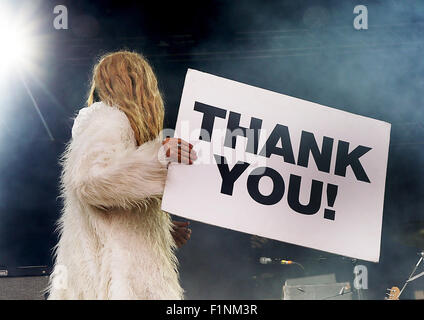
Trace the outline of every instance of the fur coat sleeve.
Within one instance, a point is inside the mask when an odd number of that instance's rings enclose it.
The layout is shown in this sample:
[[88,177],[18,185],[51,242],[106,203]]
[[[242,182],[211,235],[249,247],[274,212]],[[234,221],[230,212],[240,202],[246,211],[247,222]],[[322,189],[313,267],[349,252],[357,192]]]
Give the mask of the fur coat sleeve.
[[62,186],[72,193],[84,203],[100,208],[120,207],[126,209],[136,206],[142,205],[145,200],[150,197],[160,196],[163,192],[167,171],[167,164],[161,146],[160,138],[136,147],[133,131],[125,114],[117,108],[108,106],[101,102],[98,102],[89,107],[81,109],[74,123],[71,142],[65,155],[65,164],[62,179]]

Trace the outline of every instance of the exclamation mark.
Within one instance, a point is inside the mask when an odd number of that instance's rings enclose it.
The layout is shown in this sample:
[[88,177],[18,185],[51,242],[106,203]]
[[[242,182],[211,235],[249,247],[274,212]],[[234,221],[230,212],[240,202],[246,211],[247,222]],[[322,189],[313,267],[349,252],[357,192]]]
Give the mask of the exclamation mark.
[[[327,198],[328,206],[333,208],[335,201],[337,195],[338,187],[337,185],[329,184],[327,186]],[[324,212],[324,218],[327,219],[331,220],[335,220],[335,210],[330,209],[326,208]]]

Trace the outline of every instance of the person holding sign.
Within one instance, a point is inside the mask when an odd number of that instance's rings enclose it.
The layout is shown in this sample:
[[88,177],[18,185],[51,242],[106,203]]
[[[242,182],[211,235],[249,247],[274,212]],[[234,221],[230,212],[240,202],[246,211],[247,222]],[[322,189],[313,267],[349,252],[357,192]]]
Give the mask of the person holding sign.
[[184,295],[178,279],[177,260],[173,251],[191,237],[187,222],[172,222],[168,213],[161,210],[161,199],[167,174],[167,163],[172,162],[191,164],[197,157],[192,145],[180,139],[168,138],[162,141],[160,134],[163,128],[164,107],[155,75],[147,61],[140,54],[124,51],[104,55],[94,68],[92,84],[86,108],[80,110],[72,129],[72,138],[62,158],[63,169],[61,182],[64,210],[59,222],[60,239],[55,252],[55,265],[49,284],[50,299],[181,299]]

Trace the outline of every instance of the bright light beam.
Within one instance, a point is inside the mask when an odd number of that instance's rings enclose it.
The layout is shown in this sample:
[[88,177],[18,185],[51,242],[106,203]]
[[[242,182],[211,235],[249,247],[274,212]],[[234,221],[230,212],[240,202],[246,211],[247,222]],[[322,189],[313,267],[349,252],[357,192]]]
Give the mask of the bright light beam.
[[34,107],[42,122],[43,126],[44,126],[51,141],[54,141],[54,138],[48,126],[46,121],[41,112],[36,101],[31,92],[25,80],[21,74],[21,79],[28,94],[31,99],[32,102]]
[[30,23],[28,20],[18,18],[14,16],[12,11],[2,7],[0,10],[0,43],[1,41],[0,57],[1,77],[3,78],[9,72],[16,68],[25,69],[32,63],[32,59],[35,55],[36,49],[31,36],[29,33]]
[[2,46],[0,50],[0,77],[3,81],[14,72],[19,75],[22,82],[42,123],[46,130],[50,140],[54,141],[54,138],[44,118],[32,93],[23,76],[23,71],[29,71],[34,66],[37,55],[36,45],[33,40],[34,36],[31,32],[33,25],[30,18],[26,16],[16,16],[13,11],[5,7],[0,7],[0,42]]

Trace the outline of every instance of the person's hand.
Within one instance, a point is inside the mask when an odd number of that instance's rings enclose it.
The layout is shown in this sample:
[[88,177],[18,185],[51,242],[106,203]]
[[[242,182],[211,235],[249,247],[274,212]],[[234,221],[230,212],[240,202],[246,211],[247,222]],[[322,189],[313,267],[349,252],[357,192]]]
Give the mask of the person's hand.
[[179,138],[167,138],[162,141],[162,146],[163,145],[165,149],[166,155],[169,161],[187,164],[192,164],[197,158],[197,154],[193,149],[193,145]]
[[188,221],[184,222],[177,221],[173,221],[173,231],[171,232],[176,244],[178,248],[180,248],[190,239],[191,233],[191,229],[187,228],[190,223]]

